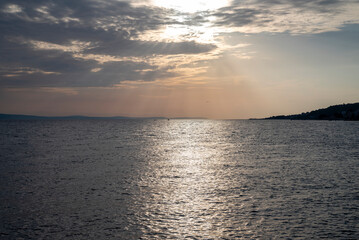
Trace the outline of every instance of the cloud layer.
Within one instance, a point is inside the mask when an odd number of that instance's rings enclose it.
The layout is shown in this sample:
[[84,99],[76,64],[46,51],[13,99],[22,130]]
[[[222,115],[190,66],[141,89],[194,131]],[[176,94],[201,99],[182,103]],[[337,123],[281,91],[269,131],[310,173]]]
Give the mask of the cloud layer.
[[[166,25],[173,23],[173,19],[167,18],[171,10],[149,6],[135,7],[126,2],[112,0],[108,1],[87,0],[69,1],[18,1],[1,1],[0,32],[2,33],[0,41],[0,86],[41,86],[45,87],[64,86],[110,86],[120,82],[133,80],[150,81],[174,75],[164,68],[146,63],[146,58],[167,55],[207,53],[217,47],[212,44],[202,44],[194,41],[180,42],[164,42],[159,39],[155,41],[144,41],[139,38],[147,31],[159,29]],[[138,57],[144,58],[139,62]],[[136,60],[130,58],[136,56]]]
[[286,32],[294,34],[305,34],[318,33],[330,31],[337,31],[346,24],[355,24],[359,23],[359,1],[357,0],[292,0],[271,0],[267,1],[255,0],[249,0],[245,1],[239,0],[234,0],[230,6],[218,10],[213,15],[217,17],[216,25],[221,26],[225,26],[234,28],[238,31],[249,33],[270,32]]
[[233,0],[229,6],[215,10],[192,13],[184,13],[177,10],[151,5],[150,1],[84,0],[65,0],[61,1],[49,0],[5,0],[0,2],[0,87],[80,87],[113,86],[124,81],[151,81],[178,77],[185,73],[180,69],[204,67],[199,63],[216,58],[229,47],[219,40],[220,34],[238,32],[249,33],[272,32],[287,32],[291,34],[310,34],[338,30],[346,24],[359,23],[359,0],[271,0],[267,1],[251,0]]

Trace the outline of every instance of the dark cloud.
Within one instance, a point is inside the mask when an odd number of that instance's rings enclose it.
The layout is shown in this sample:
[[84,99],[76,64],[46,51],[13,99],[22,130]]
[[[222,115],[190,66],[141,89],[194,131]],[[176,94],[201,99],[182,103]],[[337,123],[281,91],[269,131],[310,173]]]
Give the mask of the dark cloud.
[[[216,46],[208,44],[200,44],[192,41],[188,42],[169,43],[163,42],[137,40],[145,31],[158,29],[167,24],[171,24],[175,21],[168,17],[172,10],[147,6],[137,7],[130,6],[129,2],[113,0],[102,1],[98,0],[64,0],[60,1],[50,0],[3,0],[0,4],[0,65],[0,86],[15,86],[19,87],[32,86],[110,86],[125,80],[140,80],[149,81],[174,75],[167,70],[142,62],[132,62],[128,60],[102,64],[94,60],[76,57],[77,53],[110,55],[116,57],[143,57],[153,55],[194,54],[212,51]],[[66,48],[72,45],[74,41],[86,43],[85,47],[76,49],[74,45],[73,50]],[[202,18],[193,18],[200,22]],[[102,70],[91,71],[94,69]],[[56,44],[57,48],[52,44]]]
[[169,69],[163,69],[144,63],[140,63],[128,61],[114,62],[108,62],[100,65],[93,61],[83,61],[75,59],[67,54],[57,56],[53,56],[48,58],[40,58],[32,63],[28,62],[27,67],[20,67],[15,64],[3,66],[0,70],[1,77],[0,82],[0,87],[88,87],[112,86],[123,81],[151,81],[162,78],[175,76],[175,74],[167,71]]
[[[147,81],[151,81],[160,78],[173,76],[173,73],[167,72],[167,69],[161,69],[143,62],[119,61],[101,64],[94,60],[84,60],[76,57],[70,52],[66,52],[55,50],[35,50],[29,47],[25,44],[19,44],[12,42],[3,41],[0,46],[4,46],[0,51],[0,87],[54,87],[111,86],[122,81],[134,81],[138,80]],[[94,68],[97,71],[93,72]]]
[[217,13],[212,14],[217,17],[218,17],[218,21],[216,22],[218,25],[235,26],[239,27],[251,24],[255,22],[262,21],[264,20],[260,18],[259,19],[258,15],[263,14],[264,11],[258,9],[250,8],[239,8],[228,7],[220,9]]
[[[219,9],[212,14],[218,18],[215,25],[241,27],[245,26],[262,29],[262,31],[285,32],[303,33],[327,31],[337,26],[341,26],[348,23],[357,23],[358,19],[347,12],[351,5],[355,5],[359,4],[359,0],[265,0],[250,0],[246,1],[240,0],[233,0],[230,6]],[[327,21],[323,20],[327,17]]]
[[254,4],[261,4],[270,6],[277,5],[284,5],[288,4],[294,6],[304,6],[308,5],[313,6],[331,6],[336,5],[345,4],[349,2],[358,2],[358,0],[264,0],[257,0],[247,1],[239,0],[235,0],[231,2],[233,6],[237,6],[242,5],[247,3]]
[[[61,1],[41,0],[30,1],[22,0],[16,0],[12,1],[3,1],[1,8],[4,9],[10,5],[17,5],[23,10],[15,14],[3,14],[2,19],[6,19],[12,21],[21,20],[22,28],[32,28],[28,30],[36,30],[35,27],[52,32],[50,28],[55,27],[57,31],[63,27],[69,35],[78,31],[92,33],[98,30],[103,30],[114,35],[126,36],[133,36],[146,30],[156,29],[167,22],[167,13],[164,9],[145,7],[132,7],[126,2],[111,0],[106,1],[92,0]],[[32,25],[37,23],[40,25]]]
[[338,9],[335,7],[339,7],[345,4],[347,4],[351,2],[356,2],[358,3],[359,1],[355,0],[353,1],[349,0],[277,0],[261,1],[257,0],[256,2],[261,5],[264,6],[269,6],[267,7],[282,5],[288,5],[291,7],[298,8],[298,10],[305,11],[327,12],[336,12]]

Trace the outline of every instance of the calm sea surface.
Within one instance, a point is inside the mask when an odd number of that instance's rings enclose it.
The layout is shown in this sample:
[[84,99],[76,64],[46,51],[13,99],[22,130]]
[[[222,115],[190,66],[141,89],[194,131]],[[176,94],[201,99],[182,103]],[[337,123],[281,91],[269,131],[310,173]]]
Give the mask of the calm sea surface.
[[237,239],[314,239],[320,238],[343,239],[359,239],[359,122],[309,121],[236,121],[194,120],[37,120],[33,121],[0,121],[0,239]]

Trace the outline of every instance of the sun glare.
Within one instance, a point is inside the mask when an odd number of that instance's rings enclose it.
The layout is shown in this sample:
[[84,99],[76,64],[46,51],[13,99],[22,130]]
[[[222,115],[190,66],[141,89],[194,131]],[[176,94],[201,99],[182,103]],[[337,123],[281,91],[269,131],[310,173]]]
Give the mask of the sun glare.
[[214,43],[214,41],[215,29],[209,28],[205,26],[193,26],[173,25],[169,25],[167,26],[166,26],[162,33],[160,33],[161,38],[166,40],[173,41],[181,41],[185,40],[192,41],[196,41],[202,43]]
[[212,10],[220,8],[225,6],[228,5],[229,0],[221,0],[223,1],[215,0],[163,0],[153,0],[154,5],[155,5],[166,8],[171,8],[179,11],[188,12],[192,13],[200,11]]
[[195,24],[185,24],[186,21],[191,21],[191,18],[194,17],[202,11],[213,10],[223,7],[227,6],[229,4],[229,0],[217,1],[189,0],[152,0],[152,3],[157,6],[165,8],[172,9],[179,11],[171,16],[175,23],[166,25],[165,27],[158,32],[155,33],[150,31],[147,35],[143,36],[142,35],[142,39],[152,39],[160,36],[162,40],[174,42],[178,41],[179,42],[184,40],[187,41],[194,41],[204,43],[214,43],[215,36],[218,30],[219,29],[212,24],[216,17],[214,16],[205,16],[206,22]]

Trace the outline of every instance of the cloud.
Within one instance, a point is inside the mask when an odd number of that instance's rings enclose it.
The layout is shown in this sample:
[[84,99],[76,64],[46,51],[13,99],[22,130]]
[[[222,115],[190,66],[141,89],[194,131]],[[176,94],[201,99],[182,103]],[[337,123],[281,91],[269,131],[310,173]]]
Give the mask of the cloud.
[[244,1],[240,0],[234,0],[230,6],[216,10],[213,14],[217,18],[214,24],[218,26],[234,28],[231,30],[247,33],[272,32],[288,32],[294,34],[308,34],[332,31],[336,31],[345,25],[359,23],[359,0],[300,0],[267,0],[269,1],[253,0]]
[[264,11],[253,8],[239,8],[225,7],[227,8],[223,8],[219,11],[214,14],[212,14],[218,18],[218,19],[215,24],[229,26],[234,26],[239,27],[249,25],[260,22],[264,22],[260,15],[264,14]]
[[0,30],[1,34],[0,43],[0,86],[13,87],[22,87],[39,86],[43,87],[94,86],[111,86],[122,81],[148,81],[176,75],[166,68],[150,63],[147,59],[167,55],[198,54],[210,52],[217,47],[213,44],[204,44],[193,41],[171,42],[164,42],[160,39],[147,41],[140,38],[147,32],[158,30],[169,24],[176,23],[175,19],[167,17],[174,11],[142,4],[138,0],[136,6],[131,5],[132,1],[124,1],[110,0],[106,1],[94,0],[59,1],[37,0],[5,0],[0,3]]
[[216,59],[226,51],[244,58],[250,58],[241,47],[227,47],[221,39],[221,34],[237,32],[248,33],[273,32],[288,32],[292,34],[308,34],[339,30],[345,24],[358,23],[359,0],[270,0],[266,1],[252,0],[233,0],[231,5],[217,10],[192,13],[184,13],[177,10],[153,6],[149,0],[124,1],[114,0],[64,0],[60,1],[48,0],[3,0],[0,4],[0,87],[64,87],[113,86],[123,81],[151,81],[167,78],[190,77],[198,69],[204,69],[204,63]]
[[[168,73],[166,68],[165,70],[142,61],[137,62],[123,59],[118,61],[107,61],[100,63],[92,58],[82,58],[76,57],[76,50],[72,52],[72,47],[65,48],[55,45],[42,45],[44,43],[36,43],[34,49],[25,44],[20,45],[11,42],[6,45],[2,44],[6,48],[0,53],[0,62],[1,66],[0,71],[0,86],[5,87],[68,87],[111,86],[123,81],[134,81],[138,80],[145,81],[152,81],[158,78],[173,75],[173,73]],[[40,44],[43,49],[39,50],[37,45]],[[11,51],[14,47],[18,51]],[[3,52],[7,54],[1,54]]]

